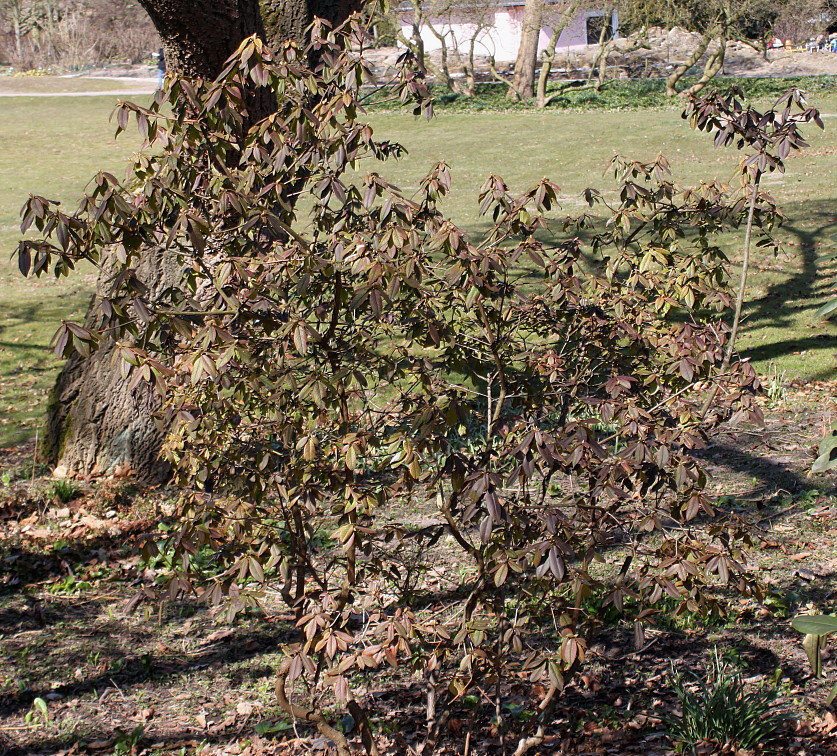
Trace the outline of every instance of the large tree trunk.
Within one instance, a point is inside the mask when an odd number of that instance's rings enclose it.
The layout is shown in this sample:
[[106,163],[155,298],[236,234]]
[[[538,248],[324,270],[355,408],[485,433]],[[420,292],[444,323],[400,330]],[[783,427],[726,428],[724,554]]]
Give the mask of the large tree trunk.
[[520,99],[528,99],[534,97],[534,82],[537,59],[538,42],[543,18],[544,0],[526,0],[521,33],[521,39],[515,64],[513,81],[510,96]]
[[[54,476],[100,475],[132,470],[145,482],[162,482],[169,474],[168,466],[160,460],[159,451],[165,435],[155,421],[155,413],[160,407],[159,397],[143,383],[132,390],[114,361],[114,342],[105,342],[87,359],[75,351],[68,359],[51,392],[44,437],[41,446],[42,456],[55,465]],[[145,251],[137,268],[137,277],[149,287],[149,300],[154,301],[164,289],[177,283],[177,270],[161,249]],[[101,326],[97,305],[115,271],[105,262],[84,325],[93,330]]]
[[255,34],[265,35],[258,0],[143,0],[138,0],[151,18],[162,40],[168,69],[184,75],[205,78],[214,78],[221,70],[224,62],[235,50],[245,37]]
[[335,25],[340,24],[353,12],[362,8],[362,0],[309,0],[303,3],[296,0],[260,0],[261,11],[268,43],[274,45],[285,40],[295,40],[300,43],[304,42],[306,29],[315,16],[324,19]]
[[[53,465],[57,475],[78,476],[110,474],[118,468],[133,470],[142,481],[162,481],[168,476],[168,469],[158,456],[167,430],[158,426],[153,416],[159,401],[143,383],[132,391],[113,360],[113,345],[104,344],[89,359],[75,354],[68,360],[52,391],[41,449],[44,460]],[[259,0],[140,0],[161,36],[169,71],[205,79],[214,79],[243,39],[254,34],[265,35]],[[287,38],[302,39],[306,27],[316,14],[336,24],[345,19],[354,7],[352,0],[262,0],[274,42]],[[177,269],[161,250],[147,250],[138,266],[137,275],[151,290],[150,297],[180,283]],[[266,92],[254,92],[251,107],[253,117],[263,117],[274,104]],[[96,296],[85,320],[89,326],[97,325]],[[104,289],[109,276],[106,263],[97,285],[97,294]]]

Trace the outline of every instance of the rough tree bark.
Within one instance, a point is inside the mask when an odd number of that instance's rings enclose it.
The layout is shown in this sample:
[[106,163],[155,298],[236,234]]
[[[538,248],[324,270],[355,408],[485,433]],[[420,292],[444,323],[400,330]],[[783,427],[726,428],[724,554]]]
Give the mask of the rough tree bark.
[[221,69],[224,62],[244,38],[253,34],[264,35],[264,28],[257,0],[200,0],[189,2],[182,0],[138,0],[148,13],[161,37],[166,57],[167,67],[184,75],[207,78],[214,77]]
[[534,95],[534,86],[539,37],[543,19],[544,5],[544,0],[526,0],[521,32],[521,38],[514,69],[514,74],[509,96],[518,100],[531,99]]
[[[158,457],[166,429],[158,426],[153,416],[159,402],[143,384],[131,392],[114,361],[113,344],[104,344],[89,359],[76,354],[68,359],[51,392],[41,450],[42,458],[54,467],[57,476],[81,476],[110,474],[119,468],[134,471],[142,481],[159,482],[168,476],[168,468]],[[355,0],[261,0],[237,0],[140,0],[161,36],[169,71],[200,78],[214,78],[243,39],[257,33],[275,43],[284,39],[303,39],[304,31],[315,15],[336,23],[344,20],[355,7]],[[137,276],[149,287],[151,299],[178,281],[176,268],[161,250],[149,250],[138,265]],[[273,101],[257,95],[253,105],[259,118]],[[108,266],[106,262],[96,286],[99,293],[108,284]],[[97,325],[96,309],[91,306],[86,319],[87,326]],[[266,36],[262,11],[270,29]]]
[[335,25],[341,23],[353,12],[359,10],[363,0],[259,0],[267,40],[272,46],[284,40],[304,41],[306,29],[315,16],[324,19]]
[[[107,474],[120,470],[135,470],[140,478],[148,482],[159,482],[168,475],[167,467],[158,458],[164,434],[154,421],[154,412],[160,407],[157,397],[142,384],[132,392],[114,362],[114,343],[106,342],[87,359],[74,351],[59,375],[50,395],[45,430],[40,450],[44,459],[54,465],[54,475],[58,477]],[[149,298],[152,302],[163,289],[175,282],[175,274],[161,250],[151,250],[144,254],[137,269],[137,277],[149,286]],[[112,268],[105,260],[84,326],[94,329],[100,326],[100,318],[95,304],[106,286]]]

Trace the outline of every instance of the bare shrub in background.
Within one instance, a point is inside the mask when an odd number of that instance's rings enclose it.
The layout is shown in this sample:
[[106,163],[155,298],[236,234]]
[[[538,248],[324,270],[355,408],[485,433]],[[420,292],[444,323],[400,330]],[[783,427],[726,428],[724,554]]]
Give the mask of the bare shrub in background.
[[159,45],[159,39],[145,11],[133,0],[0,0],[0,62],[21,70],[44,68],[74,71],[114,62],[139,63],[149,58]]

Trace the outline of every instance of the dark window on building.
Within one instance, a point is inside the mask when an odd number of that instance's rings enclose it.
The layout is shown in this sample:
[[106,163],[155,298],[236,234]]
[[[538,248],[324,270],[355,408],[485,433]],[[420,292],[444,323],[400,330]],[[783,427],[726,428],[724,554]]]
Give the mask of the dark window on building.
[[587,44],[598,44],[601,34],[603,25],[607,24],[607,28],[605,37],[605,41],[611,40],[613,34],[612,25],[609,18],[603,16],[591,16],[586,19],[586,30]]

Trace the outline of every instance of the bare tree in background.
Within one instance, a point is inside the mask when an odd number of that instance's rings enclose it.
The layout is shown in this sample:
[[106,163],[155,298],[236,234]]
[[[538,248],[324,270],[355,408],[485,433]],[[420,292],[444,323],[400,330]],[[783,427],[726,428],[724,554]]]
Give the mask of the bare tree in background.
[[531,99],[534,95],[534,83],[537,60],[538,45],[545,12],[546,0],[525,0],[520,42],[514,68],[514,74],[508,97],[519,100]]
[[159,45],[159,39],[147,15],[135,0],[0,0],[0,33],[7,41],[5,52],[0,48],[0,60],[22,69],[55,67],[64,70],[78,70],[113,61],[136,63],[146,60]]
[[837,21],[837,3],[832,0],[825,2],[821,0],[801,0],[791,3],[786,0],[778,10],[777,18],[771,28],[772,36],[800,41],[815,37],[825,32],[829,25]]
[[[509,84],[509,97],[520,101],[535,97],[539,108],[547,105],[555,98],[545,92],[561,34],[576,18],[583,7],[595,8],[601,11],[602,25],[597,43],[599,48],[593,68],[599,70],[603,64],[607,70],[607,60],[613,44],[613,26],[611,21],[616,6],[614,2],[604,3],[593,0],[567,0],[563,2],[550,2],[546,0],[526,0],[521,31],[521,40],[515,65],[513,81]],[[541,29],[551,26],[551,36],[541,54],[542,64],[536,83],[539,41]],[[604,77],[603,73],[597,80],[596,87],[600,87]]]
[[552,32],[549,40],[542,54],[542,63],[537,83],[536,100],[538,107],[546,107],[553,98],[547,96],[547,85],[556,53],[557,45],[562,33],[577,15],[585,0],[571,0],[568,4],[564,5],[557,16],[552,19]]
[[[696,46],[685,59],[679,63],[667,78],[667,91],[669,95],[695,94],[702,89],[722,70],[728,42],[741,41],[764,49],[765,40],[773,36],[774,30],[782,17],[813,18],[824,17],[833,2],[828,0],[793,2],[789,0],[620,0],[620,12],[623,24],[628,30],[656,26],[666,28],[679,26],[698,35]],[[693,68],[700,65],[703,60],[702,71],[697,81],[684,91],[680,91],[680,82]]]
[[[37,27],[37,3],[30,0],[0,0],[0,23],[4,25],[3,35],[11,41],[6,52],[7,61],[19,60],[23,58],[24,52],[24,44],[32,30]],[[4,50],[0,49],[0,60]]]
[[[479,51],[480,43],[494,23],[495,4],[490,1],[482,3],[464,4],[455,0],[409,0],[413,10],[412,26],[410,36],[406,35],[399,25],[397,33],[398,40],[414,53],[424,68],[453,92],[469,97],[475,95],[475,59]],[[425,49],[425,44],[421,33],[424,28],[439,42],[438,63]]]

